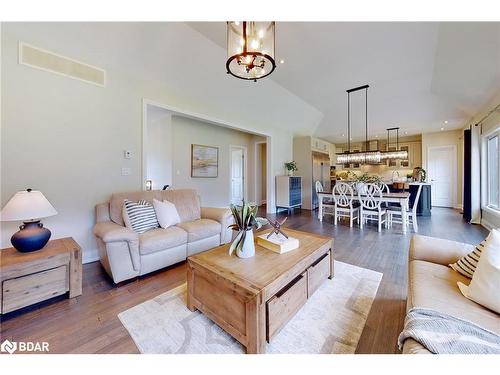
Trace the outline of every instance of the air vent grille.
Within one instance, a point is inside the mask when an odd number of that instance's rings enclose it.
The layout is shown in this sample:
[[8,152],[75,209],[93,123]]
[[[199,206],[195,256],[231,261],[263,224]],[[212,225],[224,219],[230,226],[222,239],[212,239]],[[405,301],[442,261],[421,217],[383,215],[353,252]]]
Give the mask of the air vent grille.
[[105,85],[106,74],[105,70],[56,54],[19,41],[19,63],[28,66],[51,72],[82,81],[104,87]]

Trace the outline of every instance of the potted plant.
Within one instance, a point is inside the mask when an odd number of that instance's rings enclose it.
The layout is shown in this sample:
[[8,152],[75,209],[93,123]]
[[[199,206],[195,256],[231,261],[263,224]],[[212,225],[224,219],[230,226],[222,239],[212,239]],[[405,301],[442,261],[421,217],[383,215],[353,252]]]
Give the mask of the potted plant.
[[238,232],[229,248],[229,256],[236,250],[236,255],[241,258],[247,258],[255,256],[255,247],[254,243],[253,228],[258,229],[268,223],[267,219],[256,216],[258,208],[257,205],[246,203],[243,201],[241,206],[231,204],[230,207],[235,223],[228,227]]
[[375,175],[369,175],[367,172],[363,174],[355,177],[354,180],[356,184],[356,190],[362,194],[366,193],[365,192],[365,184],[368,183],[373,183],[378,182],[381,180],[379,176]]
[[284,165],[288,176],[293,176],[293,172],[298,170],[297,166],[295,161],[289,161],[291,162],[286,162]]

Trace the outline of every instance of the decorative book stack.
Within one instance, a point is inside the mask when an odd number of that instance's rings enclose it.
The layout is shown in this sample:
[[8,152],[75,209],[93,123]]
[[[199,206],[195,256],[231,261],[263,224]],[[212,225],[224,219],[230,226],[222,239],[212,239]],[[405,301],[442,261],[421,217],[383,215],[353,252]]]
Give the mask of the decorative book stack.
[[256,238],[257,244],[267,249],[280,254],[299,248],[299,240],[295,238],[289,237],[287,238],[280,234],[273,234],[267,239],[268,233],[260,235]]

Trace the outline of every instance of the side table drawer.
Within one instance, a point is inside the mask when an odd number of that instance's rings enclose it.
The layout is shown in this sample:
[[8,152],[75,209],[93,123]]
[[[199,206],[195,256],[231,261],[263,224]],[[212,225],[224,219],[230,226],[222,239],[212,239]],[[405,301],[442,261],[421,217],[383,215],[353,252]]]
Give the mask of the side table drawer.
[[328,253],[321,258],[314,264],[309,267],[307,271],[308,287],[308,298],[312,295],[330,275],[330,253]]
[[304,272],[274,296],[267,302],[267,341],[269,342],[273,336],[275,336],[286,323],[291,319],[307,300],[307,282],[306,273]]
[[2,287],[2,313],[6,313],[65,293],[69,288],[68,274],[67,267],[64,265],[56,268],[29,275],[12,279],[4,280]]

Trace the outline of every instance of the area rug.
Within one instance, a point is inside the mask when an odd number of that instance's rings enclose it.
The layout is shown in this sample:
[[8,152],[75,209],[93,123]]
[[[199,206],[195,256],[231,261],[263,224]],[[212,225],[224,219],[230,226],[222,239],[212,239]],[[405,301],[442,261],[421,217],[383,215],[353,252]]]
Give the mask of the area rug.
[[[335,277],[331,280],[326,280],[322,285],[309,299],[296,315],[272,340],[267,346],[266,353],[282,353],[286,354],[303,353],[311,354],[328,353],[354,353],[382,277],[382,273],[335,261]],[[141,353],[157,353],[170,354],[179,353],[202,354],[240,354],[245,352],[243,346],[200,312],[192,312],[186,308],[186,284],[120,313],[118,317],[130,334]]]

